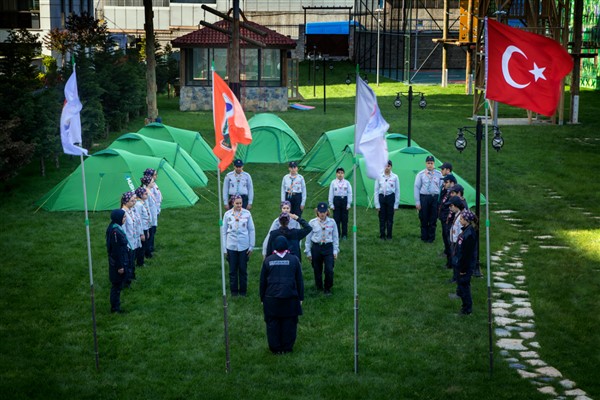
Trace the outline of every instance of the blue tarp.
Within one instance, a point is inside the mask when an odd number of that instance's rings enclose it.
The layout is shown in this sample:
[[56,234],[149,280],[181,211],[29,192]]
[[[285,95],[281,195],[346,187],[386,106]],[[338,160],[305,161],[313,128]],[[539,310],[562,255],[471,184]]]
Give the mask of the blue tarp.
[[329,34],[348,35],[350,30],[350,25],[358,25],[357,21],[338,21],[334,22],[322,22],[306,23],[306,35],[315,34]]

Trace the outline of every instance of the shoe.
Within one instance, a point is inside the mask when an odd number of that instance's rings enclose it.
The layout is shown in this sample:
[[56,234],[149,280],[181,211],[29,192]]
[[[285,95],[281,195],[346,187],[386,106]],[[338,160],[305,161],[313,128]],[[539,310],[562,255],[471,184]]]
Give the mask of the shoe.
[[387,235],[386,240],[392,240],[392,236],[388,236]]
[[460,299],[460,296],[456,295],[458,294],[453,293],[449,293],[448,296],[449,298],[454,300],[456,299]]
[[478,271],[473,273],[473,277],[478,278],[483,278],[483,274],[480,272]]
[[245,293],[239,293],[239,296],[242,297],[247,297],[247,294]]
[[111,313],[122,314],[128,313],[124,310],[120,309],[114,309],[116,310],[111,310]]
[[332,294],[331,290],[325,290],[324,293],[325,296],[331,296]]
[[472,311],[466,311],[461,309],[458,314],[462,316],[467,316],[472,314]]

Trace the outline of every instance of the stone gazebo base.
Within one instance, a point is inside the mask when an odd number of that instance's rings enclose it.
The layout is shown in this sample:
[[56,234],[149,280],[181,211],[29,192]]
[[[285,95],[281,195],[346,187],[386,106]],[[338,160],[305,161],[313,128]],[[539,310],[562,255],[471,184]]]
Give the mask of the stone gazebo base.
[[[286,111],[288,108],[288,91],[286,87],[241,87],[241,105],[245,111],[259,112],[276,111]],[[212,110],[212,87],[198,86],[182,86],[180,92],[180,111],[201,111]]]

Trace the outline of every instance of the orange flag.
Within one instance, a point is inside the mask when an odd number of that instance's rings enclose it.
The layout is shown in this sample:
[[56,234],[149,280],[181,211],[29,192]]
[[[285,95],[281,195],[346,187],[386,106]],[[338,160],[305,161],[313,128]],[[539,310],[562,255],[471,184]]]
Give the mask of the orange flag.
[[215,145],[213,151],[220,161],[218,167],[222,173],[233,161],[238,144],[249,145],[252,141],[251,131],[243,110],[239,102],[229,87],[217,73],[213,70],[213,112],[215,132]]

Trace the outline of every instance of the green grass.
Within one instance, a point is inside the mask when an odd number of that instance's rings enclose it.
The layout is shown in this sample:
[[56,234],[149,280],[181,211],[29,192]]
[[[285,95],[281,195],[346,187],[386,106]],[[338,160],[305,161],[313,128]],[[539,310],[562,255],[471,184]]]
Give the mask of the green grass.
[[[209,176],[209,187],[198,192],[202,200],[192,208],[163,211],[159,224],[156,256],[138,274],[138,281],[121,296],[126,315],[110,315],[108,271],[103,240],[109,212],[90,213],[100,364],[100,372],[95,370],[91,325],[89,278],[83,213],[38,213],[33,203],[76,167],[79,159],[63,157],[59,170],[49,168],[47,178],[38,177],[35,164],[3,187],[0,209],[0,248],[3,258],[0,270],[0,398],[201,399],[321,399],[542,399],[535,386],[520,377],[495,350],[494,375],[489,378],[485,280],[474,281],[475,314],[466,319],[455,317],[459,305],[446,297],[454,288],[444,283],[449,276],[437,254],[442,245],[421,243],[415,209],[403,208],[396,214],[394,242],[377,241],[377,215],[373,209],[358,208],[358,255],[360,310],[359,375],[354,374],[353,335],[353,274],[351,241],[342,242],[340,257],[336,263],[334,297],[322,298],[313,288],[312,269],[305,264],[306,299],[294,353],[277,358],[268,352],[258,293],[259,255],[253,255],[249,269],[249,298],[229,299],[231,373],[225,373],[221,271],[218,244],[218,214],[215,176]],[[598,378],[600,329],[598,221],[569,206],[576,205],[600,217],[595,176],[600,167],[597,142],[583,143],[568,138],[599,138],[598,92],[582,92],[579,126],[502,126],[506,144],[501,153],[490,153],[490,198],[493,209],[516,209],[530,233],[520,232],[492,213],[491,220],[492,252],[502,248],[506,242],[530,245],[523,261],[534,312],[541,357],[594,398],[600,397]],[[474,183],[475,150],[473,138],[462,154],[453,148],[457,127],[474,124],[470,119],[472,97],[463,95],[464,87],[417,86],[413,89],[427,93],[428,109],[413,111],[413,138],[444,161],[451,161],[459,174]],[[278,114],[299,134],[308,150],[322,132],[354,123],[354,85],[345,86],[346,67],[340,65],[328,79],[326,115],[322,113],[322,98],[312,98],[312,86],[301,87],[307,103],[318,107],[309,112],[293,111]],[[282,165],[249,164],[245,169],[253,175],[256,191],[253,213],[260,242],[277,213],[280,181],[287,168]],[[160,114],[166,124],[200,131],[212,143],[212,113],[179,113],[176,100],[160,99]],[[383,80],[376,90],[382,112],[393,132],[406,133],[406,106],[397,111],[392,104],[397,91],[407,91],[406,85]],[[327,196],[315,183],[316,174],[307,174],[310,208]],[[553,234],[552,243],[570,247],[562,250],[540,250],[535,235]],[[525,116],[524,111],[500,107],[510,116]],[[549,199],[547,188],[560,193],[562,199]],[[143,121],[133,121],[128,130],[138,131]],[[109,143],[98,143],[97,151]]]

